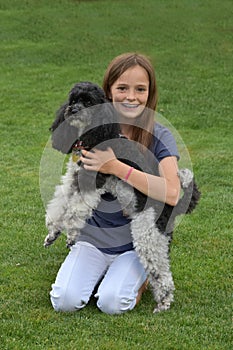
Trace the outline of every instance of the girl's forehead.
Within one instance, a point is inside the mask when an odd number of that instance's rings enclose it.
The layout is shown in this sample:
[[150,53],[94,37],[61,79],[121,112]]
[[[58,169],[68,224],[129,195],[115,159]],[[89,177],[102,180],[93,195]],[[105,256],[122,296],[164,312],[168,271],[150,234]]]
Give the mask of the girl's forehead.
[[116,79],[116,83],[127,83],[148,84],[149,82],[149,77],[147,71],[142,67],[138,65],[129,68],[121,74],[117,80]]

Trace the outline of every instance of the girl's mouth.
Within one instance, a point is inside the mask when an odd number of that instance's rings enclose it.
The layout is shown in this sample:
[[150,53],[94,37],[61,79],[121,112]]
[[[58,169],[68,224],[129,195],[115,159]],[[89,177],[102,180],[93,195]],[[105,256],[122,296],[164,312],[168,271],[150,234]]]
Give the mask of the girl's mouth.
[[138,104],[134,104],[122,103],[122,106],[126,108],[130,108],[131,109],[136,108],[140,105]]

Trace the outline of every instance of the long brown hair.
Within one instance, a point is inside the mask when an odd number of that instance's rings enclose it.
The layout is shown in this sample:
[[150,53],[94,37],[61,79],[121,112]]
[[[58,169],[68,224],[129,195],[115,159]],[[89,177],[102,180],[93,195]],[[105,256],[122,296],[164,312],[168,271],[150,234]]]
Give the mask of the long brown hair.
[[110,63],[105,73],[103,81],[103,88],[107,97],[110,98],[111,91],[111,87],[120,76],[128,69],[134,66],[139,65],[147,71],[149,80],[149,94],[146,106],[147,107],[140,117],[139,126],[132,126],[132,140],[139,142],[142,146],[149,147],[152,141],[153,130],[154,124],[154,112],[156,109],[158,96],[156,82],[155,74],[153,66],[149,58],[144,55],[136,53],[125,53],[114,58]]

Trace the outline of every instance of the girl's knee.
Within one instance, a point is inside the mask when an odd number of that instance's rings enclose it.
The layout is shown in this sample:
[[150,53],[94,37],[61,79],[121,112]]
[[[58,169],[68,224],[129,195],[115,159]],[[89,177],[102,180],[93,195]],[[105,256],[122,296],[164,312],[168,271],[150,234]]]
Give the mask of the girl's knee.
[[53,287],[52,291],[50,293],[50,297],[51,303],[55,311],[62,312],[70,312],[77,311],[81,309],[86,306],[87,302],[83,300],[82,299],[78,294],[73,294],[68,291],[58,287]]
[[113,315],[114,314],[120,314],[124,313],[133,309],[136,304],[136,299],[131,296],[124,296],[114,291],[107,291],[107,290],[96,294],[96,297],[98,297],[97,306],[104,313]]

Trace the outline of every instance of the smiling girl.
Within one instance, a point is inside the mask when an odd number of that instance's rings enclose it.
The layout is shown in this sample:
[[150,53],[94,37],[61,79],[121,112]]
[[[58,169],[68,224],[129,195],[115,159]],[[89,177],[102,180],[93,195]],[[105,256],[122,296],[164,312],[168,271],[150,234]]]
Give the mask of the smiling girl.
[[[107,193],[102,196],[102,201],[82,230],[78,241],[71,249],[60,269],[50,294],[53,307],[58,311],[73,311],[78,310],[86,306],[96,286],[99,285],[95,295],[97,299],[97,305],[100,310],[109,314],[119,314],[133,309],[138,303],[147,283],[147,275],[133,247],[130,229],[130,219],[124,216],[118,201],[111,194]],[[82,161],[86,170],[100,172],[114,175],[127,182],[132,186],[155,200],[174,206],[178,201],[180,189],[180,183],[177,173],[178,169],[177,160],[179,156],[174,138],[168,129],[154,121],[154,113],[157,103],[157,90],[154,69],[148,58],[143,55],[132,53],[127,53],[117,57],[110,63],[104,76],[103,87],[107,97],[113,104],[120,116],[122,134],[130,140],[137,142],[143,148],[150,149],[153,154],[153,162],[158,165],[158,172],[156,176],[135,169],[117,159],[111,147],[104,151],[96,149],[92,152],[83,151]]]

